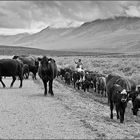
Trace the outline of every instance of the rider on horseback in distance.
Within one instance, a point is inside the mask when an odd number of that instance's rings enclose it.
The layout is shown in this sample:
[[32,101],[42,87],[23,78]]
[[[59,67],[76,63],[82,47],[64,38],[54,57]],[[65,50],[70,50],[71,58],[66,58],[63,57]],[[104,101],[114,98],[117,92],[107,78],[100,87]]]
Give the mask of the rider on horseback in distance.
[[79,59],[77,63],[75,60],[74,59],[75,63],[76,64],[77,64],[76,67],[77,71],[80,71],[78,72],[83,71],[83,62],[82,64],[81,59]]

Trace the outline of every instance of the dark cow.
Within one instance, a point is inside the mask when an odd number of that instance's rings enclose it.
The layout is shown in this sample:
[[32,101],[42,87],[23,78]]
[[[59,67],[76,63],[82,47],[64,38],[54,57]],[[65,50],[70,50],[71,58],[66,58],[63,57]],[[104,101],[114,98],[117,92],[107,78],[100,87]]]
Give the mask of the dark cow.
[[74,87],[75,89],[77,86],[78,90],[79,90],[82,83],[83,77],[84,77],[84,73],[83,72],[73,71],[72,76]]
[[[121,90],[126,91],[128,98],[129,96],[129,94],[134,91],[136,90],[136,86],[135,82],[130,79],[125,78],[120,76],[121,75],[113,74],[109,74],[107,78],[106,79],[106,83],[108,98],[108,103],[110,103],[110,109],[113,110],[112,107],[113,109],[113,103],[112,94],[114,94],[113,91],[114,93],[113,89],[115,84],[119,85],[120,86],[119,89],[121,86]],[[123,108],[123,114],[125,110],[125,105],[121,103],[120,102],[119,104],[120,100],[115,100],[116,102],[116,104],[120,105],[117,107],[122,108]],[[121,121],[119,122],[123,122],[124,120],[123,116],[122,118],[121,116]],[[113,118],[112,116],[112,112],[111,114],[111,118]],[[117,98],[115,95],[114,98],[116,97]]]
[[60,67],[59,76],[61,76],[61,80],[63,80],[65,76],[65,71],[66,73],[65,69],[61,68]]
[[137,117],[137,113],[140,107],[140,95],[139,95],[134,99],[133,104],[132,112],[133,110],[133,115],[136,115]]
[[117,116],[117,119],[120,119],[120,123],[123,123],[124,119],[125,107],[126,109],[128,97],[126,90],[121,87],[120,85],[116,84],[114,84],[112,88],[110,90],[111,93],[109,97],[110,103],[111,116],[110,114],[111,119],[113,119],[113,109],[115,104]]
[[113,85],[116,84],[121,85],[121,87],[125,89],[128,93],[130,93],[136,90],[136,84],[133,80],[126,78],[123,77],[119,75],[115,74],[109,74],[107,78],[106,79],[106,85],[108,98],[110,95],[110,87],[111,89]]
[[89,88],[93,86],[92,85],[90,81],[86,80],[82,81],[81,85],[82,83],[82,88],[84,91],[85,93],[85,91],[89,92]]
[[53,90],[53,81],[57,75],[57,66],[55,62],[55,60],[54,60],[50,58],[50,59],[45,56],[42,57],[44,58],[39,58],[40,64],[38,71],[38,74],[42,80],[44,85],[44,90],[45,88],[44,93],[45,97],[47,94],[47,84],[49,81],[49,92],[52,96],[54,95]]
[[66,67],[67,68],[60,68],[59,73],[58,71],[58,76],[61,76],[61,80],[65,80],[65,74],[66,72],[70,73],[71,81],[72,79],[72,70],[71,69]]
[[26,64],[24,64],[23,67],[23,77],[26,79],[30,78],[29,77],[29,66]]
[[70,85],[71,80],[71,76],[70,72],[67,71],[65,74],[64,79],[65,79],[65,83],[69,85]]
[[22,86],[23,76],[23,64],[22,62],[18,60],[8,59],[0,59],[0,81],[2,84],[4,89],[5,87],[5,85],[2,80],[2,76],[11,77],[13,78],[12,82],[10,86],[11,87],[12,87],[16,79],[16,76],[18,76],[20,80],[20,84],[19,88],[23,87]]
[[85,71],[85,79],[86,80],[82,81],[82,89],[85,91],[83,92],[88,91],[89,93],[89,88],[93,88],[93,84],[92,73],[94,72],[90,71]]
[[121,78],[121,76],[117,74],[109,74],[106,78],[106,87],[108,98],[108,104],[110,100],[109,98],[110,98],[111,91],[110,90],[119,78]]
[[139,86],[137,91],[132,91],[134,92],[129,93],[129,100],[132,100],[133,108],[132,107],[133,115],[137,115],[138,110],[140,107],[140,88]]
[[24,63],[22,64],[27,64],[29,68],[29,72],[32,72],[33,74],[33,79],[36,79],[36,74],[38,71],[39,64],[38,59],[33,56],[30,56],[23,55],[19,56],[13,56],[13,59],[18,59],[22,61]]
[[97,72],[93,72],[92,74],[91,72],[91,77],[93,85],[93,86],[94,89],[93,89],[96,93],[97,89],[97,83],[96,85],[97,79],[99,75]]
[[105,98],[107,96],[106,93],[106,77],[100,76],[98,78],[97,76],[96,86],[97,84],[98,93],[100,94],[101,92],[102,97],[104,94]]

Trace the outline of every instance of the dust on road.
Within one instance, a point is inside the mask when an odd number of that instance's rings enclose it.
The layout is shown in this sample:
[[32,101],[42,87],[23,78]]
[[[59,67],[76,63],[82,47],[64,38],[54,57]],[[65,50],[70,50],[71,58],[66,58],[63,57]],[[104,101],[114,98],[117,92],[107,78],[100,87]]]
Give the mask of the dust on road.
[[8,88],[4,89],[0,86],[0,138],[5,138],[16,139],[14,138],[23,139],[50,139],[76,139],[111,138],[140,138],[140,130],[139,132],[140,125],[140,121],[139,117],[133,116],[128,107],[126,111],[125,123],[121,125],[114,114],[114,120],[111,120],[109,117],[110,112],[109,107],[93,100],[93,99],[81,97],[79,92],[62,84],[55,80],[54,83],[54,98],[49,95],[45,98],[43,94],[44,91],[42,83],[39,79],[39,77],[37,81],[29,80],[23,80],[23,89],[18,89],[19,83],[18,79],[14,84],[13,88],[9,88],[11,78],[5,78],[4,81]]

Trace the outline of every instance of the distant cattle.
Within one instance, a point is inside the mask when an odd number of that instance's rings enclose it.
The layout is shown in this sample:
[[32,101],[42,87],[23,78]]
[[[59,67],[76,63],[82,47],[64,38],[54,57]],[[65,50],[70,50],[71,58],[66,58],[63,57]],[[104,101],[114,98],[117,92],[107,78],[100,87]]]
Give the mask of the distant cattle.
[[65,74],[64,79],[66,84],[70,85],[71,81],[71,73],[67,71]]
[[75,89],[77,87],[79,91],[81,84],[82,80],[83,82],[84,73],[83,72],[73,71],[72,76],[74,87]]
[[98,93],[101,93],[102,97],[104,94],[105,98],[107,96],[106,91],[106,77],[102,76],[98,76],[100,77],[97,77],[96,86],[98,90]]
[[38,70],[38,74],[42,80],[44,85],[44,90],[45,88],[44,93],[44,95],[47,95],[47,84],[49,81],[49,92],[52,96],[54,95],[53,90],[53,81],[57,75],[57,66],[55,62],[55,60],[50,58],[50,59],[45,56],[42,57],[44,58],[39,58],[38,60],[40,61],[40,65]]
[[85,71],[85,78],[82,82],[82,88],[84,91],[88,91],[89,93],[89,88],[93,88],[93,84],[92,73],[91,71]]
[[92,85],[90,81],[86,80],[82,81],[81,85],[82,83],[82,88],[84,91],[85,93],[85,91],[89,92],[89,88],[93,86]]
[[33,56],[28,55],[30,56],[23,55],[19,56],[15,55],[14,57],[13,55],[13,59],[18,59],[22,61],[24,63],[22,64],[27,64],[29,68],[29,72],[32,72],[33,74],[33,79],[36,79],[36,74],[38,71],[39,63],[37,58]]
[[97,84],[97,79],[99,75],[97,72],[93,72],[92,74],[91,72],[91,77],[93,84],[93,88],[95,89],[93,89],[96,93],[97,89],[97,85],[96,82]]
[[12,77],[13,79],[11,84],[10,87],[12,87],[16,79],[16,76],[18,76],[20,80],[20,84],[19,88],[23,87],[22,86],[23,76],[23,64],[22,62],[18,60],[8,59],[0,59],[0,81],[2,84],[4,89],[6,87],[2,80],[2,76],[8,77]]

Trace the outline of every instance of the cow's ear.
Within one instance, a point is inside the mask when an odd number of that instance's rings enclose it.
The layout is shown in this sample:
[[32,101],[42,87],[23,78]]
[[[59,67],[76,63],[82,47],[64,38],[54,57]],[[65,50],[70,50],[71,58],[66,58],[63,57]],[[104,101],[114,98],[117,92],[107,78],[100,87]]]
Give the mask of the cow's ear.
[[39,62],[40,61],[43,59],[39,57],[37,58]]

